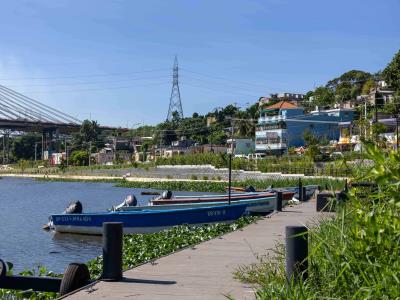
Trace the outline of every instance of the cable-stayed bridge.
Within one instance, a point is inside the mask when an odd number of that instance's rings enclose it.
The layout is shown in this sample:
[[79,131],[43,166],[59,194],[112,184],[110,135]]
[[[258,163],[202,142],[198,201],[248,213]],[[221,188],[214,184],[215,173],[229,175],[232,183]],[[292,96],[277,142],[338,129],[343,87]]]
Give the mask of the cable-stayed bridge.
[[[27,132],[31,131],[36,132],[55,132],[68,134],[79,130],[82,121],[68,114],[40,102],[4,86],[0,84],[0,129],[6,129],[16,131],[22,131]],[[105,130],[111,130],[116,128],[104,126],[101,126],[100,129]]]
[[[36,132],[42,134],[41,145],[41,157],[43,160],[45,151],[49,151],[60,150],[60,135],[67,135],[80,130],[82,121],[68,114],[40,102],[4,86],[0,84],[0,129],[2,137],[2,163],[7,163],[9,159],[10,146],[9,139],[10,135],[16,132]],[[113,130],[118,128],[104,126],[100,126],[99,130]],[[117,129],[121,131],[126,131],[127,129],[121,128]],[[35,154],[36,152],[36,143],[35,145]]]

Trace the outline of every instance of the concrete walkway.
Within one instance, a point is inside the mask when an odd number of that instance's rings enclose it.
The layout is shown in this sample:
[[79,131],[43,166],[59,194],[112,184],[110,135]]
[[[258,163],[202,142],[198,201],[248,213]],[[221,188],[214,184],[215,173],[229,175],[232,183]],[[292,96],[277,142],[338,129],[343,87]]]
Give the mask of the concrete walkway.
[[120,282],[98,282],[88,288],[83,289],[67,297],[68,300],[79,299],[171,299],[175,300],[184,299],[227,299],[227,295],[237,299],[254,299],[254,293],[251,287],[234,279],[233,274],[239,266],[247,265],[257,262],[257,255],[265,255],[273,249],[277,241],[283,241],[285,225],[315,224],[324,215],[316,212],[315,200],[291,207],[286,207],[283,212],[275,214],[243,229],[203,243],[192,248],[183,250],[157,260],[124,272],[125,279]]

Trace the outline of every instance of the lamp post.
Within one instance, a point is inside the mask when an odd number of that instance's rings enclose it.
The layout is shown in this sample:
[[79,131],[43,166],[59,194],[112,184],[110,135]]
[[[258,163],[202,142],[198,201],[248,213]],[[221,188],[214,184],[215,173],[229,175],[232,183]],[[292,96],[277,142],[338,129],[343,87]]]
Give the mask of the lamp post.
[[396,151],[399,152],[399,114],[396,119]]

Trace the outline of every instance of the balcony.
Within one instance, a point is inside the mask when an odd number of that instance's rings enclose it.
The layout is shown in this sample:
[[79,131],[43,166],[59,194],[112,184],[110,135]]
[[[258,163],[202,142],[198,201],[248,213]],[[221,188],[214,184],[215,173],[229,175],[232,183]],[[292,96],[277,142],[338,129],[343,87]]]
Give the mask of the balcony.
[[286,116],[278,115],[274,116],[267,116],[261,117],[258,119],[258,123],[260,124],[271,123],[276,123],[281,121],[285,121],[286,120]]
[[287,149],[287,144],[285,143],[271,143],[267,144],[256,144],[255,147],[256,151],[260,151],[277,150],[283,150]]

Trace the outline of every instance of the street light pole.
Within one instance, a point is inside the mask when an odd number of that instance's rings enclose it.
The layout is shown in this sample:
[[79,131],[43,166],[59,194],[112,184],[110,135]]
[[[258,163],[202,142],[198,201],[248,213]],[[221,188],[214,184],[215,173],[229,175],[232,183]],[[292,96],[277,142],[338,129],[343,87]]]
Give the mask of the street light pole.
[[65,141],[65,151],[66,165],[68,168],[68,154],[67,143],[67,139],[65,139],[64,143]]
[[88,164],[90,168],[91,165],[91,149],[92,143],[90,140],[89,145],[89,159]]
[[397,116],[396,121],[396,151],[399,152],[399,116]]

